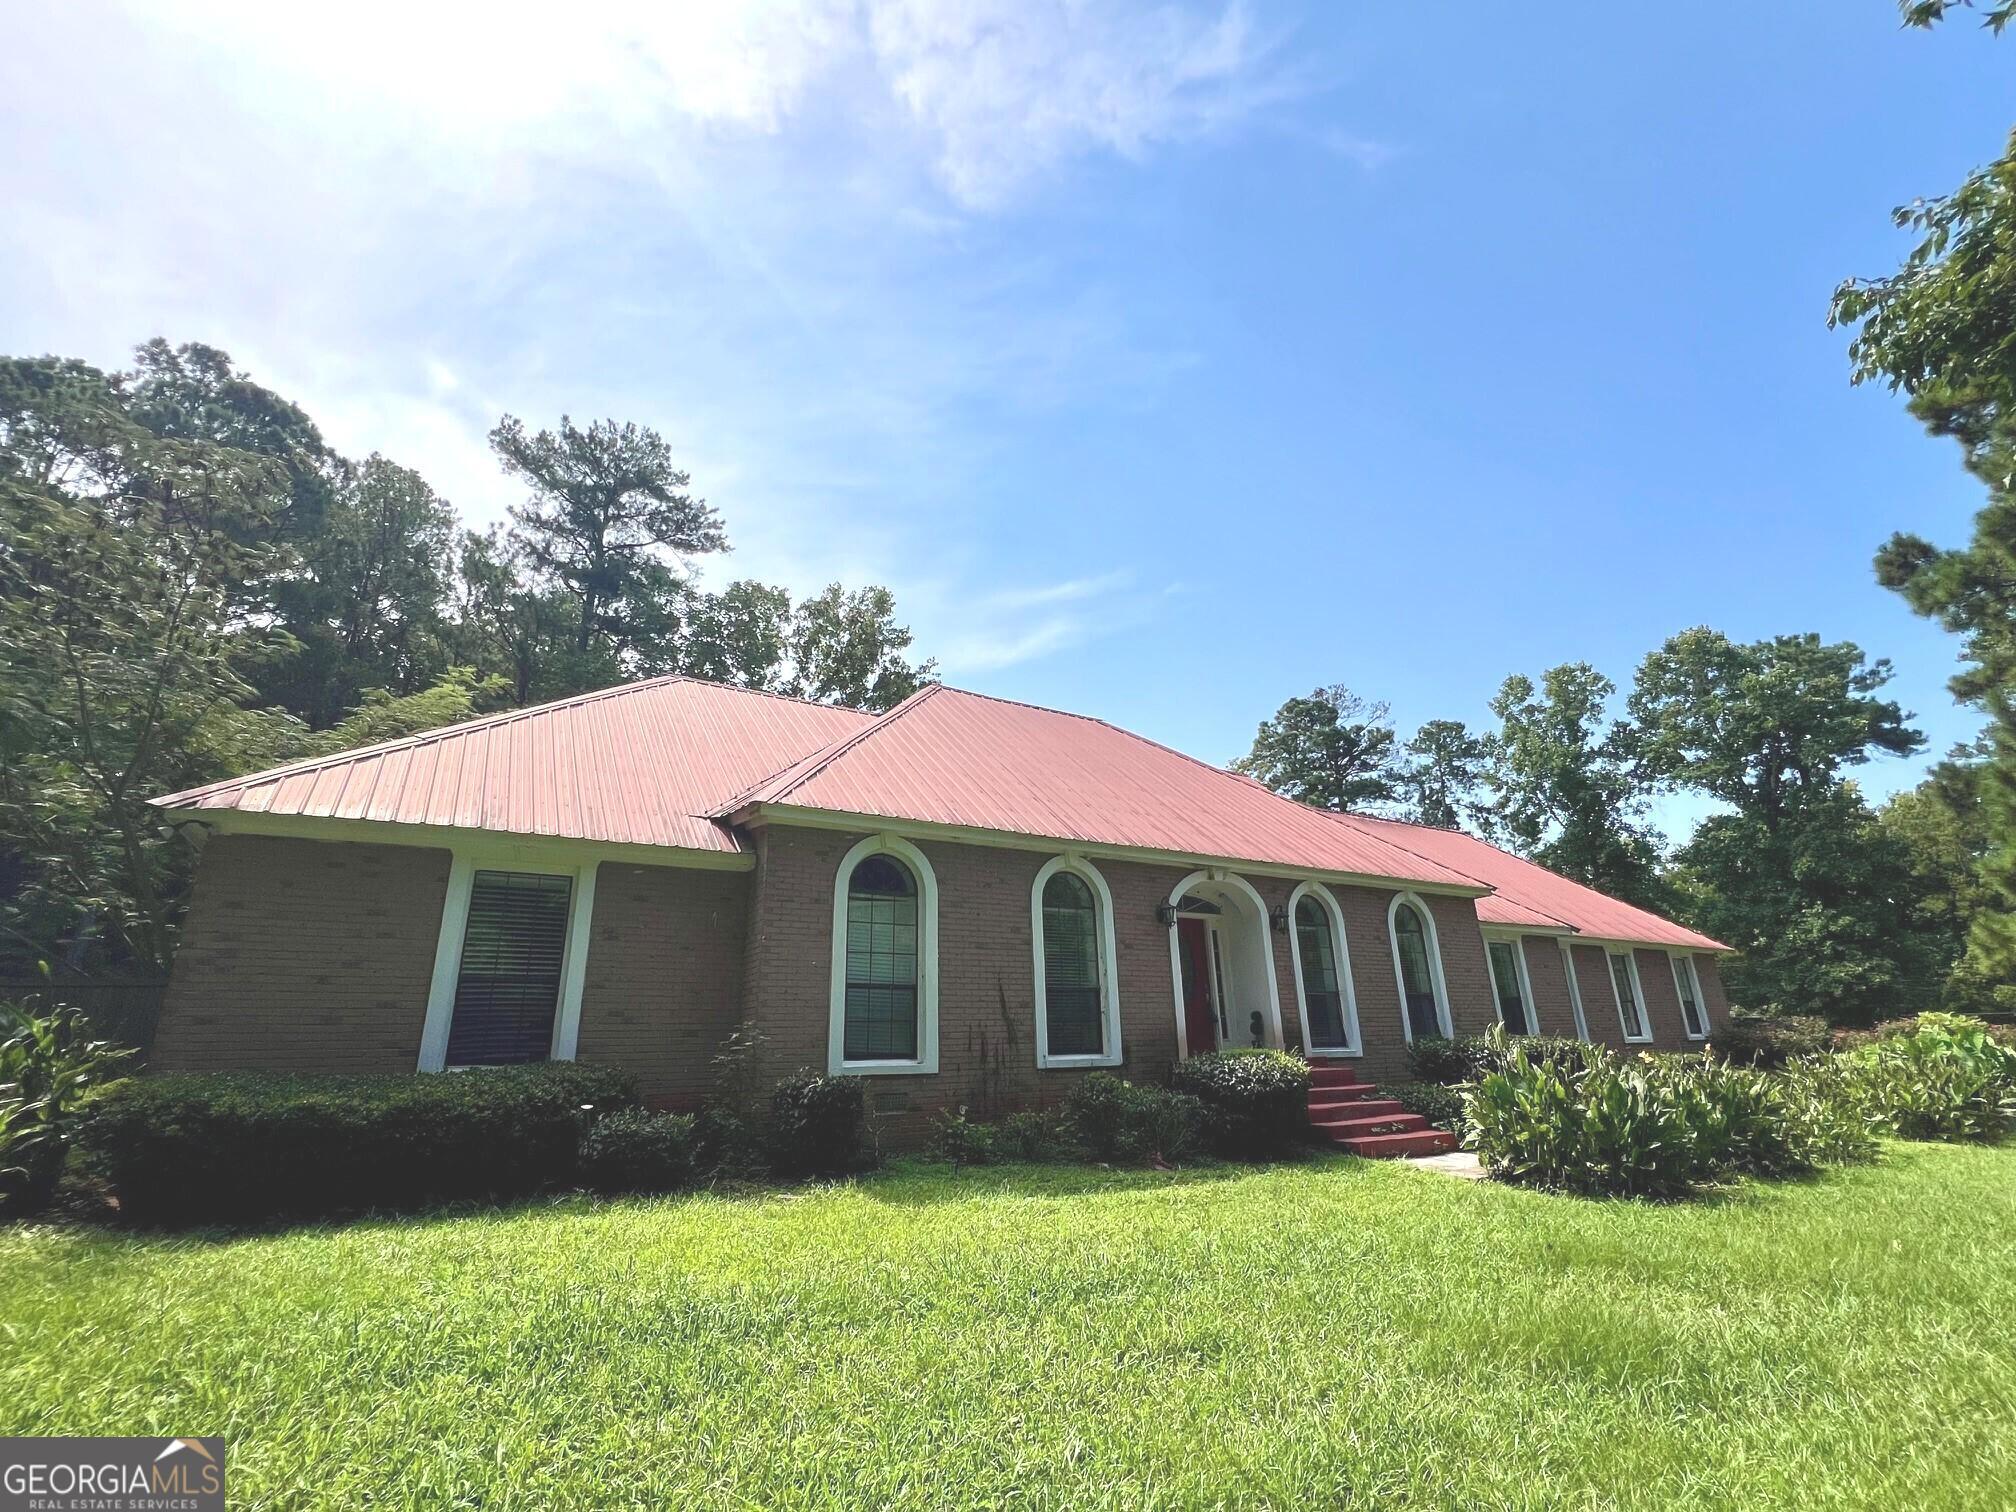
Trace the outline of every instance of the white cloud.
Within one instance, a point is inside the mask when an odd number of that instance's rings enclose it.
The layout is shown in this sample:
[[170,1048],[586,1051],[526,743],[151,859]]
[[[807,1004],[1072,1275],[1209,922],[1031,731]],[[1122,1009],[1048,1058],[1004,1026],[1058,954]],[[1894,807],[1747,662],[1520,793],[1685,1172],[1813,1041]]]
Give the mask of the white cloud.
[[577,1],[573,4],[80,0],[11,15],[0,75],[0,318],[10,350],[62,351],[111,365],[152,334],[213,342],[314,415],[337,447],[415,466],[476,525],[500,519],[517,494],[490,457],[485,436],[500,414],[632,418],[658,427],[729,522],[738,552],[709,574],[765,576],[802,591],[835,579],[889,583],[925,648],[968,668],[1005,666],[1103,633],[1137,612],[1131,578],[1101,574],[998,595],[969,496],[1007,465],[1000,437],[1022,412],[1148,404],[1196,360],[1107,289],[1013,239],[1015,210],[1088,155],[1131,160],[1258,116],[1282,96],[1272,57],[1237,0],[1090,6],[1078,0]]

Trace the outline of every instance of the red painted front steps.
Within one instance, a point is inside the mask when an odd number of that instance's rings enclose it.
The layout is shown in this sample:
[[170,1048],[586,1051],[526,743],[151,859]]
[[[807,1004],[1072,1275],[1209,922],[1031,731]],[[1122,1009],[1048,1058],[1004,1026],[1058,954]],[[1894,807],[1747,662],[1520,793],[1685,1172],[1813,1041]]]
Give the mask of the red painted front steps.
[[1455,1134],[1430,1126],[1424,1116],[1406,1111],[1398,1101],[1382,1096],[1378,1087],[1359,1081],[1356,1072],[1348,1067],[1312,1066],[1309,1105],[1310,1120],[1316,1129],[1345,1151],[1367,1157],[1395,1157],[1446,1153],[1459,1148]]

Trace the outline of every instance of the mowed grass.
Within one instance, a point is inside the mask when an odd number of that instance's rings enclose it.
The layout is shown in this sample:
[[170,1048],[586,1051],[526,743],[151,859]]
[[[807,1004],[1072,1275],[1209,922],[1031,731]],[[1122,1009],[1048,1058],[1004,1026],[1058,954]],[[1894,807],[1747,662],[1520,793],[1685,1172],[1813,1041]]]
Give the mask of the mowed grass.
[[552,1204],[220,1240],[18,1230],[0,1234],[0,1432],[226,1434],[233,1506],[1222,1506],[1485,1505],[2004,1507],[2016,1504],[2016,1150],[1894,1145],[1878,1167],[1671,1207],[1554,1198],[1341,1158],[1292,1167],[1165,1174],[1038,1168],[967,1174],[916,1166],[852,1184],[770,1195]]

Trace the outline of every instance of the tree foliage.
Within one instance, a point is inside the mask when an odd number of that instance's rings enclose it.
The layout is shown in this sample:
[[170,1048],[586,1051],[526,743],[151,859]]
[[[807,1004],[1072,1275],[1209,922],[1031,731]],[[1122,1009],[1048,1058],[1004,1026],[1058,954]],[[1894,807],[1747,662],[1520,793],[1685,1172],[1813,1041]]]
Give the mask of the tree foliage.
[[[1914,534],[1900,532],[1880,549],[1875,563],[1879,581],[1901,594],[1912,608],[1960,636],[1967,666],[1951,683],[1956,696],[1987,713],[1989,760],[1980,777],[1989,841],[1978,870],[1988,901],[1971,918],[1966,971],[1986,981],[2016,981],[2016,134],[2002,157],[1972,174],[1952,194],[1898,209],[1893,219],[1920,237],[1898,271],[1884,278],[1847,280],[1835,292],[1831,319],[1857,328],[1850,346],[1854,382],[1882,380],[1907,394],[1911,411],[1933,435],[1952,438],[1988,494],[1968,545],[1944,549]],[[1953,8],[1948,4],[1905,4],[1906,20],[1931,25]],[[1989,6],[1984,19],[1997,31],[2010,18],[2010,6]]]
[[1433,719],[1423,722],[1407,745],[1401,786],[1407,797],[1410,817],[1416,822],[1441,829],[1467,830],[1488,838],[1495,828],[1484,786],[1495,747],[1489,738],[1473,734],[1461,720]]
[[1909,849],[1879,823],[1844,772],[1880,753],[1911,755],[1924,743],[1896,703],[1875,696],[1891,677],[1887,662],[1868,663],[1859,646],[1799,634],[1740,644],[1704,627],[1678,634],[1642,661],[1629,701],[1631,746],[1643,776],[1655,785],[1705,794],[1728,808],[1705,819],[1674,858],[1676,885],[1696,924],[1743,952],[1727,971],[1732,993],[1751,1008],[1859,1024],[1922,1007],[1944,964],[1922,911],[1926,884],[1913,870]]
[[421,475],[379,454],[357,462],[334,453],[303,409],[258,383],[215,347],[151,341],[128,371],[108,373],[69,358],[0,359],[0,966],[54,960],[80,968],[167,964],[187,887],[187,855],[146,800],[163,792],[660,672],[685,672],[829,702],[887,708],[933,676],[934,662],[914,662],[887,589],[832,586],[795,605],[786,590],[744,580],[713,596],[696,583],[690,559],[726,549],[725,529],[652,430],[610,421],[534,433],[507,415],[492,436],[502,464],[532,490],[511,528],[471,533]]
[[1232,769],[1251,776],[1288,797],[1317,807],[1340,811],[1362,810],[1395,802],[1401,795],[1402,775],[1396,746],[1397,740],[1386,703],[1369,703],[1340,684],[1317,688],[1305,697],[1291,698],[1260,725],[1249,754],[1231,763]]
[[1507,678],[1490,706],[1502,723],[1495,739],[1489,780],[1496,793],[1494,812],[1504,840],[1515,852],[1592,887],[1644,906],[1659,906],[1665,894],[1658,877],[1659,836],[1649,823],[1644,791],[1630,760],[1628,730],[1607,713],[1616,685],[1587,663],[1568,663],[1547,670],[1538,686],[1520,673]]

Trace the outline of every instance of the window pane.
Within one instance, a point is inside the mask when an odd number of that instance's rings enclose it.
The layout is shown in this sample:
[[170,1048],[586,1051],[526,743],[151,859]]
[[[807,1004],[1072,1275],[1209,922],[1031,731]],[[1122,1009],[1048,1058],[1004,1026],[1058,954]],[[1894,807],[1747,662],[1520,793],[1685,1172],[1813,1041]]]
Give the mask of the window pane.
[[1634,1038],[1648,1038],[1641,1007],[1634,992],[1629,957],[1619,954],[1610,954],[1609,960],[1619,1002],[1626,1034]]
[[1501,1019],[1509,1033],[1517,1034],[1531,1033],[1518,970],[1517,945],[1508,941],[1490,941],[1488,947],[1493,978],[1496,988]]
[[572,879],[562,876],[479,871],[474,874],[446,1055],[448,1065],[510,1064],[544,1060],[550,1052],[562,972]]
[[1295,922],[1305,998],[1304,1009],[1313,1048],[1348,1048],[1331,922],[1326,910],[1312,897],[1306,895],[1296,903]]
[[1706,1030],[1695,986],[1694,974],[1691,961],[1684,958],[1674,958],[1673,963],[1675,978],[1687,1033],[1697,1036],[1705,1036]]
[[907,868],[889,856],[873,856],[858,863],[850,877],[846,934],[846,980],[843,1057],[849,1060],[915,1060],[918,1056],[917,988],[918,968],[918,905],[916,883]]
[[1401,964],[1402,987],[1411,1032],[1415,1037],[1436,1036],[1442,1034],[1428,955],[1425,926],[1415,906],[1407,903],[1398,909],[1394,918],[1394,933]]
[[1045,883],[1042,907],[1047,1051],[1051,1056],[1104,1054],[1105,1028],[1100,978],[1098,914],[1092,889],[1082,877],[1060,870]]

